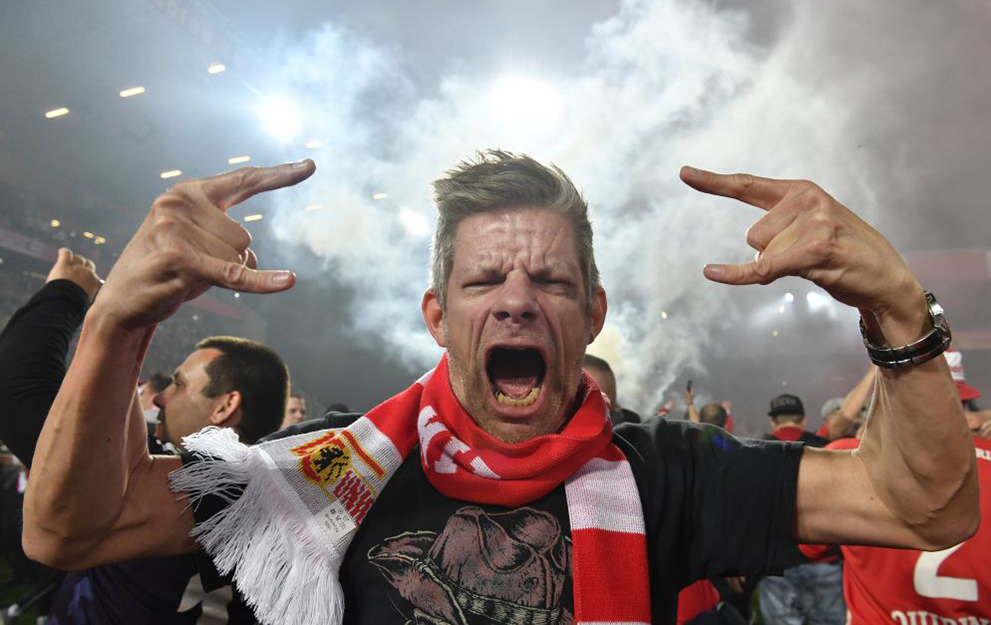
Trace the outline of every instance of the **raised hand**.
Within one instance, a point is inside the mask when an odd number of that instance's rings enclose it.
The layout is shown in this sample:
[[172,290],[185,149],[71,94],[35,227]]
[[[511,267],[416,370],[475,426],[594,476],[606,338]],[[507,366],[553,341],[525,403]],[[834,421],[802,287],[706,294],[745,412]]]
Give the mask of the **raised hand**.
[[840,302],[882,315],[903,303],[923,309],[922,290],[903,260],[883,236],[816,185],[810,181],[769,179],[747,174],[724,175],[685,167],[681,171],[681,179],[694,189],[707,193],[733,198],[764,210],[766,214],[750,227],[746,236],[747,243],[758,252],[755,259],[745,264],[708,264],[704,269],[705,276],[711,280],[728,284],[767,284],[783,276],[794,275],[808,279],[824,289]]
[[46,283],[61,279],[67,279],[79,286],[87,295],[91,303],[94,299],[103,282],[97,273],[94,262],[78,254],[74,254],[69,248],[59,248],[57,259],[46,279]]
[[295,277],[291,271],[260,271],[250,245],[251,235],[236,221],[226,214],[226,210],[258,193],[294,185],[309,177],[315,170],[314,162],[307,160],[271,167],[249,167],[206,178],[181,182],[155,200],[148,215],[111,270],[95,307],[125,329],[139,329],[153,325],[171,316],[182,303],[198,296],[212,285],[246,292],[265,293],[284,291],[293,285]]

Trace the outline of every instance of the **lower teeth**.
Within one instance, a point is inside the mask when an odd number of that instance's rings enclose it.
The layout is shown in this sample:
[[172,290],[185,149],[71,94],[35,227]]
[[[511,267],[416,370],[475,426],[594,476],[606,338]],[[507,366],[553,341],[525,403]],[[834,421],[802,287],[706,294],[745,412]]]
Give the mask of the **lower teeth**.
[[535,403],[540,393],[541,387],[536,385],[526,396],[520,399],[516,399],[504,394],[496,388],[495,395],[499,404],[515,407],[524,407],[529,406]]

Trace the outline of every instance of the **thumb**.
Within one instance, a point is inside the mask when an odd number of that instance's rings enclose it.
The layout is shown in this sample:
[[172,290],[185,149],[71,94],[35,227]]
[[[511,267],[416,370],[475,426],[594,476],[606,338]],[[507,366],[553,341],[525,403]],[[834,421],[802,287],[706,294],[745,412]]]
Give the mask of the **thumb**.
[[56,264],[65,264],[70,263],[73,257],[73,254],[71,250],[65,247],[60,247],[58,250]]
[[241,263],[224,261],[216,258],[205,258],[199,265],[197,272],[200,278],[214,285],[236,291],[255,293],[271,293],[283,291],[292,287],[295,281],[295,274],[287,270],[259,270],[250,268]]

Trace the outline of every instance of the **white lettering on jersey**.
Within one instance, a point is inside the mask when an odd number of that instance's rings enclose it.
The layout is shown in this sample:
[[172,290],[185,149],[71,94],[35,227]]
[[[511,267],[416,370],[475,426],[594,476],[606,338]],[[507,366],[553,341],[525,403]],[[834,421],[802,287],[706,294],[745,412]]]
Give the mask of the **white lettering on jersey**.
[[914,572],[913,580],[916,593],[924,597],[954,599],[964,601],[978,601],[978,585],[975,579],[958,578],[938,575],[938,567],[964,544],[961,543],[947,549],[934,552],[922,552],[917,561]]
[[900,625],[991,625],[991,621],[985,618],[970,616],[964,616],[956,618],[942,616],[926,611],[911,611],[907,612],[897,611],[893,611],[890,615],[893,623]]

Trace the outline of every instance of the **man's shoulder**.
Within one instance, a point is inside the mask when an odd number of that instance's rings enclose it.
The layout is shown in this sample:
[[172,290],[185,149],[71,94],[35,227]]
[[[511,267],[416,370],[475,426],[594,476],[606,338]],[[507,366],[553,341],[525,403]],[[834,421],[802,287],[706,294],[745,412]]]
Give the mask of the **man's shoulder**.
[[613,441],[629,456],[631,452],[646,458],[652,458],[676,461],[678,457],[694,453],[700,448],[722,451],[741,446],[768,445],[775,443],[737,437],[723,429],[711,424],[695,423],[684,420],[671,420],[664,418],[652,418],[643,423],[622,423],[613,428]]
[[364,415],[360,413],[345,413],[330,411],[322,417],[301,422],[273,433],[263,438],[258,442],[265,442],[328,429],[338,429],[348,427]]

